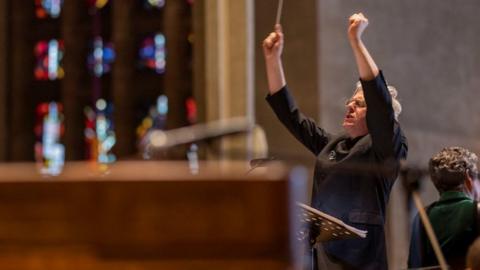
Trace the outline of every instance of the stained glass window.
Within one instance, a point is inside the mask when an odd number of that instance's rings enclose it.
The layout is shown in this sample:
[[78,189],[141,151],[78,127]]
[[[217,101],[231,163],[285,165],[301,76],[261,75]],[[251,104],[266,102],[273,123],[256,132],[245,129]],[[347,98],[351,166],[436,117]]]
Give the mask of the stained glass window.
[[64,145],[60,143],[61,137],[64,132],[62,109],[62,105],[55,102],[48,103],[42,103],[37,106],[36,110],[35,137],[36,135],[35,152],[35,158],[40,167],[42,173],[53,175],[58,175],[61,171],[63,167],[65,158],[64,157],[65,149]]
[[113,119],[113,107],[111,103],[107,103],[104,99],[97,99],[94,110],[90,107],[86,107],[85,110],[86,121],[85,138],[87,146],[87,158],[90,160],[105,164],[114,162],[116,159],[115,155],[112,153],[112,149],[116,142],[116,138],[114,130]]
[[48,41],[40,41],[35,45],[34,52],[36,60],[36,64],[34,70],[34,75],[37,80],[53,80],[60,79],[64,77],[64,70],[62,65],[62,61],[64,53],[64,47],[63,40],[52,39]]
[[143,4],[145,8],[150,9],[154,9],[152,8],[159,9],[163,8],[165,4],[165,0],[143,0]]
[[195,100],[193,97],[189,97],[185,102],[187,118],[188,122],[190,125],[198,123],[197,122],[197,105]]
[[107,0],[87,0],[87,4],[90,9],[98,10],[103,8],[107,5],[109,1]]
[[93,42],[91,47],[91,51],[88,57],[88,68],[95,76],[100,77],[105,74],[110,72],[112,64],[115,59],[115,53],[114,48],[112,43],[105,43],[101,37],[96,37]]
[[61,10],[63,4],[63,0],[35,0],[35,11],[36,17],[40,19],[44,19],[48,17],[54,18],[58,18],[60,16]]
[[166,64],[165,40],[165,36],[160,33],[159,33],[145,37],[141,44],[139,52],[140,63],[140,67],[155,71],[156,73],[161,74],[165,72]]
[[148,133],[149,131],[157,129],[165,129],[168,111],[168,99],[166,95],[162,95],[157,98],[157,103],[151,107],[147,116],[143,119],[141,123],[137,128],[137,137],[139,141],[142,141]]

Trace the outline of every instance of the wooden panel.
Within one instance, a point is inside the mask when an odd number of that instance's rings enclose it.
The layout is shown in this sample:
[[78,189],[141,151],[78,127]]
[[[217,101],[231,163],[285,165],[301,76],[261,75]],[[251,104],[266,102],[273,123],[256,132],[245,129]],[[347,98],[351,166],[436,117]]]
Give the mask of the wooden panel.
[[186,163],[160,162],[121,162],[102,172],[94,170],[85,163],[74,163],[65,169],[65,173],[57,177],[42,178],[36,175],[34,166],[26,164],[0,165],[0,269],[247,269],[285,269],[294,266],[296,260],[292,252],[292,214],[290,210],[293,198],[288,171],[285,167],[279,166],[247,175],[245,165],[241,163],[215,163],[201,164],[200,174],[191,175]]

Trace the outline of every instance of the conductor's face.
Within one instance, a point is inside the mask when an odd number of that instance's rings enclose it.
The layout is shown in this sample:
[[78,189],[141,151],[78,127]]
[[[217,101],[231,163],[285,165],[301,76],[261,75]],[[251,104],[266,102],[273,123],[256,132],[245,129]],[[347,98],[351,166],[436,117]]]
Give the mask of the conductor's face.
[[366,121],[366,115],[367,109],[363,93],[363,91],[357,91],[353,97],[346,102],[346,112],[343,123],[344,128],[350,137],[354,138],[360,136],[366,135],[368,132]]

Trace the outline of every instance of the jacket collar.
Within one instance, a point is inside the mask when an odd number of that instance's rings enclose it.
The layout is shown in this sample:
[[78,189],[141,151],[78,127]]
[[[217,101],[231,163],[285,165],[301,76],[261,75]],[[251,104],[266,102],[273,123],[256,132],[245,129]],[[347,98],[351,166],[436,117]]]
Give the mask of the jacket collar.
[[453,201],[470,200],[472,200],[468,195],[463,192],[459,191],[445,191],[447,192],[443,192],[440,196],[440,198],[437,203],[445,203]]

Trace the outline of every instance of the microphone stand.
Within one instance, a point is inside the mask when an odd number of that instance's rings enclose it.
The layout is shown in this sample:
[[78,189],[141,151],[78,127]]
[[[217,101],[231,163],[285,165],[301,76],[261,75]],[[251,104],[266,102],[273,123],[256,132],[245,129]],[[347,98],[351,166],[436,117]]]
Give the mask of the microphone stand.
[[259,158],[250,160],[249,165],[250,163],[250,168],[246,173],[245,175],[249,175],[252,171],[256,169],[256,168],[263,167],[267,166],[270,162],[274,161],[277,159],[274,157],[269,157],[265,158]]
[[411,168],[407,168],[401,171],[401,176],[404,184],[407,190],[411,195],[419,214],[422,223],[424,227],[427,234],[429,240],[432,246],[436,257],[442,270],[447,270],[448,268],[445,258],[442,252],[436,236],[418,192],[420,186],[419,181],[424,175],[422,171],[418,169]]

